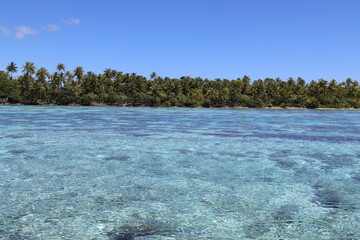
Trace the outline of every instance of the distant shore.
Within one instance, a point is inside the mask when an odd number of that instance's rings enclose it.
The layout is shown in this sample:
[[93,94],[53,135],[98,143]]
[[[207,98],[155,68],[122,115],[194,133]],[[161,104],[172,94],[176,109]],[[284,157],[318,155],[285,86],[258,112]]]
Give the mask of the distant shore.
[[90,105],[72,104],[67,105],[49,104],[44,104],[34,105],[30,104],[12,103],[1,103],[0,106],[68,106],[99,107],[130,107],[137,108],[141,107],[150,108],[184,108],[205,109],[256,109],[277,110],[356,110],[360,110],[360,108],[328,108],[324,107],[316,108],[294,107],[276,107],[278,106],[272,107],[250,107],[236,106],[232,107],[228,106],[214,107],[184,107],[172,106],[168,107],[164,106],[152,107],[153,106],[140,105],[122,104],[112,105],[101,103],[91,103]]

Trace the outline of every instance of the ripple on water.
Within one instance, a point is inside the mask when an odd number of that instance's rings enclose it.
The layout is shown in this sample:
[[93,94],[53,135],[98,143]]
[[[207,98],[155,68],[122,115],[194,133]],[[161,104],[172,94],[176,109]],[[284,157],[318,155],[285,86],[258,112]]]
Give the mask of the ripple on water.
[[351,177],[351,178],[358,182],[360,182],[360,174],[358,174]]
[[120,155],[112,155],[114,156],[105,157],[104,160],[111,161],[111,160],[118,161],[125,161],[129,160],[129,157],[128,156]]
[[19,139],[24,138],[29,138],[33,136],[30,134],[25,134],[21,133],[19,134],[14,134],[6,135],[5,138]]
[[194,151],[187,149],[173,149],[176,151],[180,153],[181,154],[186,154],[191,153]]
[[315,194],[314,202],[325,208],[339,208],[343,202],[343,200],[337,192],[328,188],[326,186],[319,184],[314,184],[313,187]]
[[26,150],[20,149],[11,149],[13,150],[8,150],[8,153],[15,154],[13,155],[18,155],[24,153],[26,153]]

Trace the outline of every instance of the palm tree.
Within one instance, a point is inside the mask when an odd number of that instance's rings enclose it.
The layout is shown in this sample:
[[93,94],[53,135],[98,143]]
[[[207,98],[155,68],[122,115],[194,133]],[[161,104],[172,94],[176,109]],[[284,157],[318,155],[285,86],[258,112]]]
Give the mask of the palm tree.
[[335,106],[342,101],[342,96],[341,91],[338,90],[340,89],[335,79],[332,79],[329,83],[327,93],[328,91],[329,96],[331,96],[332,100],[332,106]]
[[48,90],[47,81],[47,77],[48,79],[50,75],[47,70],[43,67],[42,67],[38,69],[36,73],[37,80],[36,81],[36,86],[41,102],[45,102],[46,100]]
[[152,79],[152,80],[157,77],[157,73],[156,72],[152,72],[150,75],[150,79]]
[[55,73],[51,75],[50,83],[53,89],[53,90],[58,89],[60,88],[61,84],[61,75],[60,77],[58,72],[55,72]]
[[113,86],[113,81],[117,74],[116,70],[111,70],[110,68],[106,68],[108,69],[105,69],[103,74],[102,76],[103,82],[102,80],[103,89],[104,91],[111,92],[113,91],[112,84]]
[[13,74],[17,72],[17,67],[15,63],[14,62],[10,62],[7,66],[6,68],[7,72],[11,74],[11,78],[13,78]]
[[243,84],[242,85],[243,89],[242,90],[242,94],[249,95],[250,93],[250,88],[251,88],[250,84],[251,80],[249,76],[245,75],[242,79]]
[[84,77],[83,87],[82,87],[84,92],[82,92],[86,94],[90,93],[97,94],[100,92],[101,84],[100,86],[99,76],[97,75],[93,72],[92,71],[88,71]]
[[84,74],[84,71],[82,67],[80,66],[79,66],[75,68],[73,72],[74,72],[74,76],[76,77],[78,82],[81,83],[81,80]]
[[60,72],[64,72],[65,70],[65,65],[63,63],[59,63],[56,68],[58,68],[56,69]]
[[264,81],[265,90],[265,94],[266,104],[268,104],[268,106],[272,106],[272,102],[271,102],[275,96],[276,92],[276,83],[274,79],[270,78],[266,78]]
[[21,72],[25,73],[26,84],[28,85],[29,84],[33,74],[34,74],[36,70],[36,66],[35,65],[33,62],[26,62],[24,66],[22,67],[23,69],[23,71]]
[[104,74],[107,79],[112,79],[115,75],[116,72],[110,69],[111,68],[107,68],[104,70]]
[[74,79],[73,81],[74,75],[73,76],[72,72],[68,71],[66,71],[64,75],[64,86],[73,86],[75,85],[74,83]]
[[59,63],[56,68],[59,72],[60,84],[60,86],[64,86],[65,84],[64,71],[65,73],[65,65],[63,63]]
[[351,78],[347,78],[345,82],[344,83],[345,93],[346,91],[347,97],[351,100],[352,100],[356,97],[357,93],[358,83],[357,81],[353,81]]
[[22,66],[24,75],[19,80],[22,86],[22,95],[23,95],[26,102],[31,103],[34,97],[32,93],[33,89],[33,80],[34,82],[33,75],[36,71],[36,67],[34,63],[32,62],[26,62],[24,66],[23,67]]
[[42,84],[40,85],[44,85],[45,86],[47,82],[46,81],[46,80],[49,76],[49,74],[47,70],[43,67],[42,67],[38,69],[36,73],[37,80]]
[[35,73],[36,67],[34,63],[32,62],[26,62],[24,66],[22,67],[23,69],[22,73],[23,72],[28,75],[31,75]]

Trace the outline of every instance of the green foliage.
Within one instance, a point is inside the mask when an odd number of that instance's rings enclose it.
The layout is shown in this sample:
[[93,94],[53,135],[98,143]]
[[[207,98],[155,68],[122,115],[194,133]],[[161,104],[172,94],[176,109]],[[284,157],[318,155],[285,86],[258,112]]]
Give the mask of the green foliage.
[[76,94],[75,93],[71,88],[67,87],[66,88],[62,88],[58,95],[56,99],[56,103],[59,105],[68,105],[76,102],[77,98]]
[[22,73],[17,77],[12,76],[17,72],[17,65],[12,62],[7,65],[5,71],[0,71],[0,103],[7,103],[40,104],[52,103],[60,105],[66,105],[76,103],[83,105],[90,105],[96,103],[103,103],[111,105],[165,107],[234,107],[238,106],[247,107],[297,107],[316,108],[323,107],[340,108],[347,107],[360,108],[360,87],[358,82],[349,78],[342,82],[338,83],[334,80],[329,81],[321,79],[307,83],[301,78],[294,79],[290,78],[285,81],[278,78],[274,79],[270,78],[260,79],[253,81],[247,76],[233,80],[223,79],[208,80],[197,77],[184,76],[179,79],[164,77],[159,77],[154,71],[150,75],[150,79],[133,73],[123,73],[108,68],[101,74],[97,74],[91,71],[85,73],[82,67],[77,67],[72,71],[68,71],[62,63],[56,66],[57,71],[51,74],[44,68],[37,68],[33,62],[26,62],[22,67]]
[[17,103],[22,101],[21,95],[21,91],[19,83],[11,78],[6,74],[5,73],[0,71],[0,98],[3,104],[4,103],[8,102],[13,103]]
[[319,102],[316,98],[312,97],[311,97],[307,99],[306,98],[305,106],[310,109],[318,108],[320,106]]
[[90,94],[86,94],[80,97],[78,103],[82,105],[87,106],[91,105],[93,102],[94,104],[95,96],[96,98],[95,94],[89,93]]
[[250,96],[242,94],[236,97],[236,104],[237,106],[248,107],[253,107],[253,103]]
[[207,108],[211,107],[211,101],[207,99],[203,99],[205,100],[202,100],[201,106],[205,108]]

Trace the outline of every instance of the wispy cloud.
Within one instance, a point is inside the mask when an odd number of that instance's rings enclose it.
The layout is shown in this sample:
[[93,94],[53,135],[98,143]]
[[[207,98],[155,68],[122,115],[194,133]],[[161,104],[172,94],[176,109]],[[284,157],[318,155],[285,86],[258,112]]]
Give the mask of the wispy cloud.
[[8,37],[11,37],[12,33],[11,30],[4,26],[0,25],[0,32],[4,35]]
[[80,24],[80,19],[76,18],[72,18],[71,16],[71,18],[63,19],[63,21],[65,24],[72,25],[76,25]]
[[39,31],[33,28],[31,28],[24,26],[16,26],[15,29],[16,29],[14,37],[18,39],[22,39],[24,38],[28,35],[38,35],[39,33]]
[[46,31],[54,32],[55,31],[59,31],[60,29],[59,25],[55,24],[47,24],[41,27],[41,28]]
[[37,31],[36,29],[21,25],[22,26],[17,26],[13,28],[13,30],[10,29],[4,26],[0,26],[0,32],[7,37],[10,37],[18,39],[23,39],[28,35],[38,35],[39,33],[38,29]]
[[[0,34],[1,34],[7,37],[18,39],[23,39],[27,37],[29,35],[38,35],[42,32],[46,31],[47,32],[53,32],[58,31],[62,28],[57,24],[46,24],[35,28],[33,28],[22,25],[11,28],[5,27],[7,26],[0,25]],[[71,17],[71,18],[64,19],[62,20],[65,24],[70,25],[76,25],[80,24],[80,19]]]

